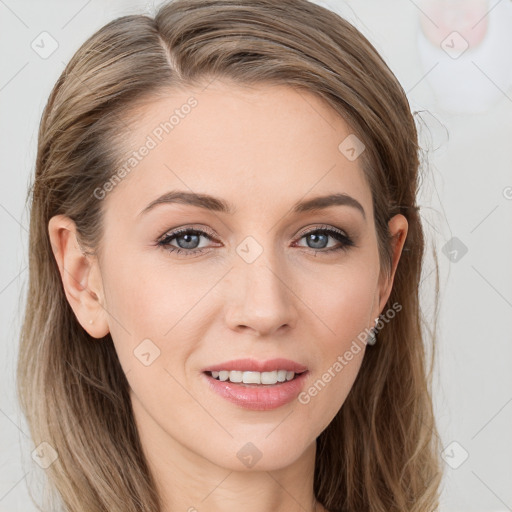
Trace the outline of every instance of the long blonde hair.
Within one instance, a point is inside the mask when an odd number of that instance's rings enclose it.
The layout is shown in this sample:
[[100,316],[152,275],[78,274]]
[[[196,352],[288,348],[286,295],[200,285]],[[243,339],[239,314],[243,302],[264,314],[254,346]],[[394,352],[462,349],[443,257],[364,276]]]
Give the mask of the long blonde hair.
[[378,332],[378,344],[367,349],[359,374],[342,408],[318,438],[314,483],[315,496],[330,512],[425,512],[437,509],[441,472],[438,441],[431,397],[431,381],[435,350],[431,351],[429,367],[419,302],[419,284],[426,244],[416,199],[419,185],[419,147],[415,123],[403,88],[369,41],[352,25],[333,12],[305,0],[180,0],[161,5],[154,18],[143,15],[124,16],[107,24],[88,39],[70,60],[51,92],[40,123],[34,183],[31,190],[29,285],[18,364],[18,396],[35,444],[49,442],[59,457],[46,471],[57,501],[71,512],[157,512],[161,510],[154,480],[145,460],[132,413],[127,382],[109,334],[98,343],[80,326],[65,296],[56,261],[52,254],[47,228],[50,217],[62,213],[74,220],[84,247],[97,247],[102,235],[102,210],[94,191],[107,181],[119,164],[121,143],[131,109],[159,93],[217,78],[227,78],[239,84],[275,83],[315,94],[343,118],[366,147],[359,160],[371,189],[382,270],[390,272],[391,247],[387,221],[398,212],[407,218],[409,230],[388,304],[399,304],[403,309]]

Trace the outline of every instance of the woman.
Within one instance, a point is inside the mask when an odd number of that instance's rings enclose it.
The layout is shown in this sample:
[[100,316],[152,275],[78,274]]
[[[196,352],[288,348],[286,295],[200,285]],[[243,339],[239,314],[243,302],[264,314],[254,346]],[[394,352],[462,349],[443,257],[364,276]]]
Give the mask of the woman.
[[41,460],[65,510],[76,512],[117,511],[429,511],[437,508],[441,475],[418,299],[424,240],[416,197],[419,161],[416,128],[401,86],[371,44],[355,28],[334,13],[304,0],[179,0],[161,6],[154,19],[146,16],[124,16],[99,29],[74,55],[52,91],[40,127],[30,226],[30,287],[22,335],[18,374],[19,395]]

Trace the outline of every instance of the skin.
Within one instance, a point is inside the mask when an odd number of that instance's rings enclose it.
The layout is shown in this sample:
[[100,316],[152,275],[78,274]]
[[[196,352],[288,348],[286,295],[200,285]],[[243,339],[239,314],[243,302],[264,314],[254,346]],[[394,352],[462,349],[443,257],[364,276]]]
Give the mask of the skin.
[[[314,511],[313,482],[316,440],[344,403],[356,377],[365,352],[364,348],[306,405],[293,401],[269,412],[241,409],[211,391],[203,381],[201,370],[206,366],[245,356],[261,360],[284,356],[309,367],[305,390],[322,375],[383,310],[392,288],[395,271],[407,233],[407,220],[399,214],[388,223],[394,238],[392,274],[381,273],[370,191],[357,159],[350,162],[337,147],[351,132],[346,123],[315,96],[283,86],[244,87],[217,80],[205,89],[176,90],[141,109],[137,122],[128,139],[127,148],[139,148],[150,132],[193,94],[199,105],[105,197],[104,235],[98,257],[86,256],[79,250],[74,223],[64,215],[50,219],[49,232],[68,300],[82,326],[96,339],[110,333],[130,385],[136,423],[144,450],[155,476],[166,510],[254,511]],[[213,194],[230,202],[238,208],[233,215],[209,211],[185,204],[163,204],[139,216],[150,202],[171,189]],[[193,246],[190,240],[173,238],[173,247],[210,248],[197,256],[176,255],[154,244],[163,234],[184,225],[213,231],[215,238],[200,237]],[[294,202],[335,192],[349,194],[363,205],[367,218],[351,206],[334,206],[321,211],[290,215]],[[333,227],[347,233],[356,246],[328,254],[321,252],[341,244],[333,236],[318,242],[302,233],[324,226]],[[250,265],[237,254],[236,247],[249,235],[255,239],[264,252]],[[133,354],[143,339],[150,339],[161,353],[148,367]],[[251,469],[242,464],[236,453],[250,441],[263,456]]]

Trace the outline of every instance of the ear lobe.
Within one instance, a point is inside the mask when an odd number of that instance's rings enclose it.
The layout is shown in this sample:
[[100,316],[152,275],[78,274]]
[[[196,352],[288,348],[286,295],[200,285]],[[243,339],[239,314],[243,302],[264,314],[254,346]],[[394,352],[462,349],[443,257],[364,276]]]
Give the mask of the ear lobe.
[[103,338],[109,331],[106,311],[103,306],[103,292],[98,263],[95,257],[85,254],[79,244],[77,236],[76,225],[68,216],[58,215],[51,218],[48,225],[48,230],[53,253],[57,263],[66,297],[80,324],[90,335],[96,338]]

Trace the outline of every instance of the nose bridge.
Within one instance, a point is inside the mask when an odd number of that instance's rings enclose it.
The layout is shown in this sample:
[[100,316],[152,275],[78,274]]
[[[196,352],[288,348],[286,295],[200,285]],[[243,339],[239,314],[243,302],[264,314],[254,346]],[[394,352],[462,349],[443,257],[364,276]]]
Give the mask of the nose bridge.
[[227,322],[231,328],[238,329],[242,327],[250,329],[262,335],[270,334],[284,325],[294,326],[297,318],[296,303],[290,282],[281,255],[275,253],[269,245],[265,248],[252,237],[248,237],[238,245],[233,280],[235,289],[231,291],[230,307],[226,314]]

